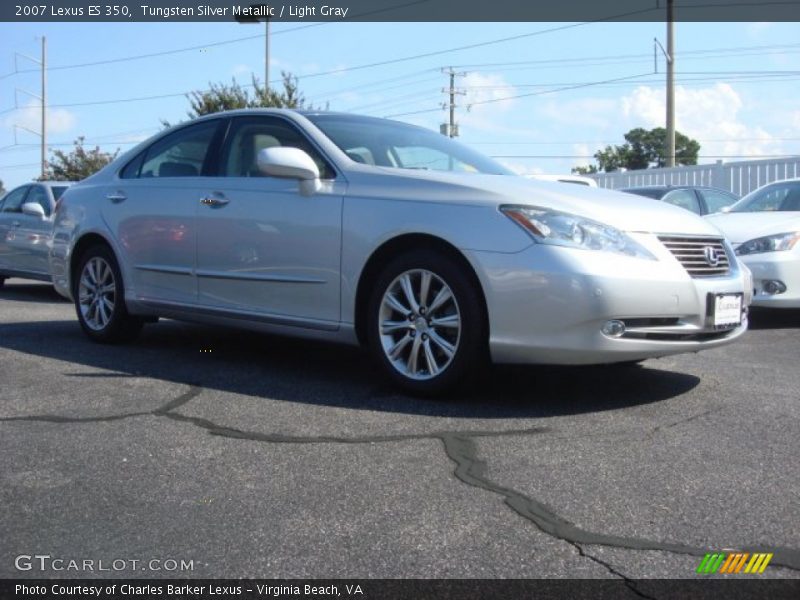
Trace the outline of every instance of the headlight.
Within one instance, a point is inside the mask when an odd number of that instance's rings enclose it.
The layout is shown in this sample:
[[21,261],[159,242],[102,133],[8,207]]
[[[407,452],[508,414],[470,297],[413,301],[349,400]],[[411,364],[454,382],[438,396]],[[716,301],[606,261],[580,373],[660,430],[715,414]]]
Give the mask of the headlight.
[[762,237],[750,240],[740,245],[735,252],[738,255],[745,255],[768,252],[791,250],[800,239],[800,232],[789,232],[768,236]]
[[583,249],[603,251],[652,260],[657,260],[648,250],[624,233],[610,226],[585,218],[548,209],[524,206],[505,205],[500,207],[501,211],[528,232],[539,243],[549,244]]

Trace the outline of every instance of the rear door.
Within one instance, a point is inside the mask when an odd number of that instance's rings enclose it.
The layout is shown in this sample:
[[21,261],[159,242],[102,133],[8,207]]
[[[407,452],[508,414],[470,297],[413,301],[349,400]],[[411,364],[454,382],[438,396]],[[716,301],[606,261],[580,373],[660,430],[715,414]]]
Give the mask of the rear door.
[[196,237],[195,222],[197,208],[209,189],[213,189],[216,178],[209,176],[207,160],[226,119],[211,119],[186,126],[158,140],[123,167],[117,179],[108,186],[103,197],[103,216],[118,242],[125,269],[130,278],[129,288],[137,299],[147,302],[160,302],[170,304],[193,304],[196,300],[196,280],[194,271],[196,256]]

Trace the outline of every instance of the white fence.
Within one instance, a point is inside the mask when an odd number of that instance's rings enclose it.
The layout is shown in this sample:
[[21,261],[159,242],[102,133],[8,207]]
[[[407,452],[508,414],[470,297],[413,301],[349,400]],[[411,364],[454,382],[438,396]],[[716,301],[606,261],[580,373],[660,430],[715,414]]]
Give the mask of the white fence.
[[741,196],[765,184],[780,180],[800,177],[800,156],[787,158],[724,163],[720,161],[714,164],[594,174],[599,187],[614,189],[629,187],[653,185],[686,185],[709,186],[727,190]]

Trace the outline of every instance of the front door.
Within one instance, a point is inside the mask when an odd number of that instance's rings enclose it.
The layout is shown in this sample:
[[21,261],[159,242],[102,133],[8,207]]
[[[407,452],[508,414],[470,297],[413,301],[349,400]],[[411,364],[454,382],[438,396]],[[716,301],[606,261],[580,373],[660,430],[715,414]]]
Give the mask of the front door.
[[[220,158],[218,184],[208,189],[210,201],[199,208],[197,225],[198,237],[197,269],[199,302],[208,308],[266,315],[277,322],[329,328],[337,326],[340,316],[340,267],[341,217],[344,183],[316,149],[290,121],[279,117],[263,115],[233,118]],[[320,191],[311,195],[301,195],[298,180],[264,176],[257,170],[256,159],[259,150],[275,146],[299,147],[310,154],[319,165],[323,182]]]

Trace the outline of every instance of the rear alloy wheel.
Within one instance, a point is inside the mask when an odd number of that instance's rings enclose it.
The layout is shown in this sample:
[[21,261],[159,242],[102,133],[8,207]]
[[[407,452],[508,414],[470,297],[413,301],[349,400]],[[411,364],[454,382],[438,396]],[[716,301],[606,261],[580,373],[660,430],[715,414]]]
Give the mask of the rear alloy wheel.
[[143,326],[142,320],[128,314],[124,301],[124,290],[121,276],[117,262],[112,252],[107,246],[99,245],[88,249],[82,257],[77,271],[78,275],[73,285],[73,293],[78,319],[85,333],[94,341],[108,343],[128,341],[136,337]]
[[476,373],[486,360],[485,320],[477,290],[458,264],[446,256],[427,251],[417,251],[398,258],[385,269],[374,289],[369,308],[369,340],[371,349],[390,377],[401,387],[407,391],[420,394],[437,394],[453,389]]

